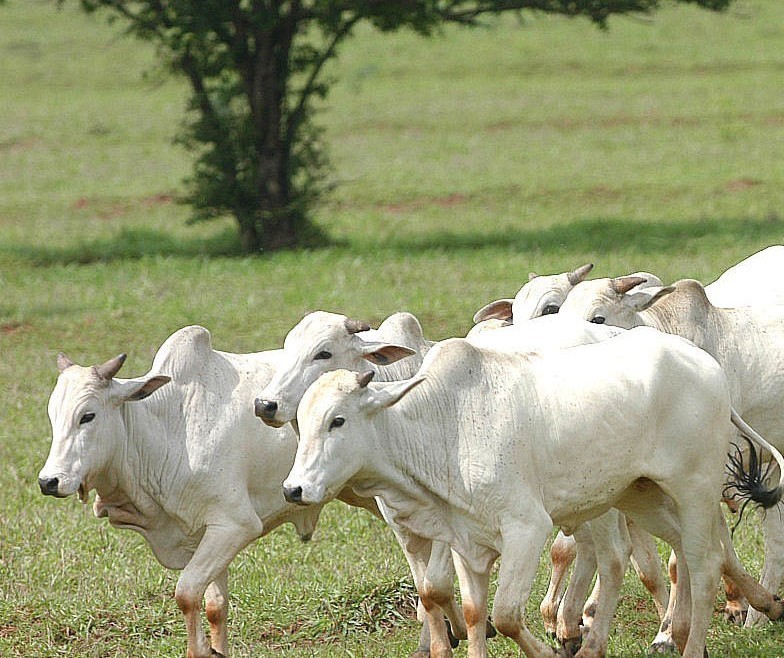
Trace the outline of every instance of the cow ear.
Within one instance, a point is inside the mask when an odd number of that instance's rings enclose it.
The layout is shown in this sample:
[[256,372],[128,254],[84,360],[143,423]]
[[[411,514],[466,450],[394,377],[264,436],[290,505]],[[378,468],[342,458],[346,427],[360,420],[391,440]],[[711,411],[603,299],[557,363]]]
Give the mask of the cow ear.
[[489,319],[497,319],[509,322],[512,321],[512,307],[513,299],[502,299],[491,302],[476,312],[473,317],[473,322],[477,324],[482,321]]
[[643,311],[650,307],[662,298],[676,290],[674,286],[666,286],[664,287],[656,287],[646,288],[637,292],[624,294],[622,298],[622,302],[625,307],[629,308],[635,312]]
[[123,382],[114,382],[112,397],[116,404],[127,402],[143,400],[159,388],[169,382],[171,378],[167,376],[160,375],[140,380],[130,380]]
[[401,345],[371,342],[367,342],[363,347],[363,358],[372,363],[379,366],[385,366],[416,353],[416,350]]
[[67,356],[61,352],[57,354],[57,367],[59,372],[61,373],[68,368],[76,364]]
[[426,380],[425,376],[420,376],[409,379],[395,382],[384,383],[375,388],[371,389],[371,395],[367,398],[366,402],[363,406],[370,410],[377,411],[392,406],[398,402],[414,388]]

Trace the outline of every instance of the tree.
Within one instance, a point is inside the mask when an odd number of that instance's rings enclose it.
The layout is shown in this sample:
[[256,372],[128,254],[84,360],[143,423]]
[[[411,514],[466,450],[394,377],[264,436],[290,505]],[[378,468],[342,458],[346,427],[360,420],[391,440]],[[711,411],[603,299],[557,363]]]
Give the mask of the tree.
[[[385,32],[406,27],[428,36],[448,21],[473,26],[485,15],[527,10],[586,17],[603,28],[611,15],[654,11],[660,0],[130,0],[79,0],[86,11],[108,9],[110,18],[124,20],[130,33],[157,46],[167,67],[190,81],[190,113],[179,140],[198,155],[185,199],[192,207],[195,221],[230,214],[238,224],[242,249],[247,252],[270,251],[312,244],[320,235],[308,213],[322,189],[326,164],[320,131],[313,121],[313,102],[327,95],[328,85],[322,72],[326,63],[337,55],[338,47],[362,20]],[[680,0],[716,10],[725,8],[732,0]]]

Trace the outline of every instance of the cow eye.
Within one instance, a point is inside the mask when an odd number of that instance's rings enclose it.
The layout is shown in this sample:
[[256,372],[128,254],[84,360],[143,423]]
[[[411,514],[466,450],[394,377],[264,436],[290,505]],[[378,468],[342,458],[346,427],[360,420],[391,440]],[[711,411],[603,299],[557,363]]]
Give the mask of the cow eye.
[[331,422],[329,428],[330,430],[334,428],[341,427],[345,422],[345,418],[340,416],[336,416]]
[[86,412],[88,413],[83,414],[79,421],[79,425],[84,424],[91,422],[95,417],[95,413],[91,412]]
[[554,304],[549,304],[544,307],[542,314],[543,315],[557,314],[559,311],[559,306]]
[[596,316],[590,320],[591,323],[600,324],[604,324],[606,320],[606,318],[598,315]]
[[332,355],[329,351],[325,350],[321,351],[315,355],[314,360],[322,360],[329,359],[333,356]]

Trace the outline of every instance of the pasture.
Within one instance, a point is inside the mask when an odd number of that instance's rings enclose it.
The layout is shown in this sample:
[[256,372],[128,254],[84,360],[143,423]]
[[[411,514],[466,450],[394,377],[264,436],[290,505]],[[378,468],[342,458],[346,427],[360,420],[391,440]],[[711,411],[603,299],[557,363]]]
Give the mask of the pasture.
[[[768,244],[784,242],[784,6],[775,0],[743,0],[720,16],[681,6],[641,19],[614,19],[605,33],[582,21],[530,15],[471,31],[450,28],[433,40],[361,29],[329,72],[337,81],[320,114],[334,166],[335,191],[318,209],[317,218],[336,241],[317,251],[240,258],[229,222],[186,226],[188,211],[173,202],[191,159],[171,142],[184,109],[185,87],[154,71],[155,52],[67,4],[59,11],[47,1],[9,0],[0,10],[0,380],[0,649],[6,657],[184,657],[184,627],[173,597],[175,574],[162,569],[138,535],[113,529],[74,499],[43,498],[35,481],[50,445],[46,401],[55,381],[58,350],[87,365],[127,351],[124,377],[144,374],[158,346],[177,328],[198,322],[211,330],[215,349],[238,352],[273,348],[308,310],[334,310],[376,324],[395,310],[411,310],[433,340],[467,332],[474,311],[491,299],[512,296],[531,272],[552,273],[595,261],[594,277],[649,270],[668,282],[686,276],[709,282],[730,265]],[[365,514],[334,503],[325,510],[313,541],[302,545],[288,526],[252,545],[236,559],[231,574],[230,640],[234,657],[408,656],[418,637],[407,567],[386,526]],[[635,577],[628,576],[608,655],[643,656],[657,626],[653,605]],[[720,593],[707,643],[712,656],[767,658],[784,655],[784,626],[745,631],[722,622]],[[738,551],[752,573],[761,567],[761,536],[752,514],[736,533]],[[528,611],[532,630],[543,633],[537,608],[548,578],[544,561]],[[511,641],[491,640],[491,656],[517,656]]]

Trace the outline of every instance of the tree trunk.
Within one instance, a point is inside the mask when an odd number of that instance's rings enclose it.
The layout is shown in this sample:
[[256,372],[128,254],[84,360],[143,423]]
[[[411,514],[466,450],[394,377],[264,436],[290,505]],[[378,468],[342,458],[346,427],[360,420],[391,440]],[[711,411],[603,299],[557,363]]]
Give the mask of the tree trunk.
[[260,237],[256,228],[255,222],[251,221],[243,221],[239,218],[237,218],[239,226],[241,252],[250,254],[257,253],[262,249]]

